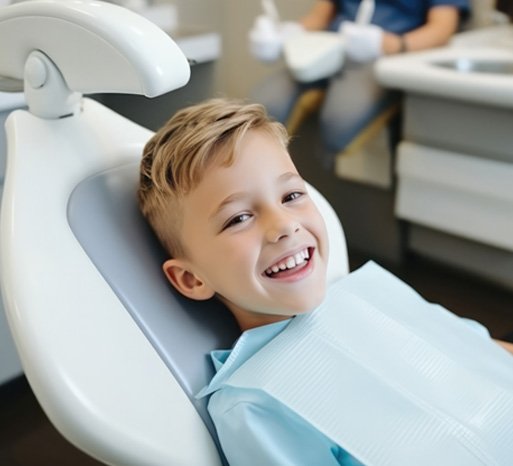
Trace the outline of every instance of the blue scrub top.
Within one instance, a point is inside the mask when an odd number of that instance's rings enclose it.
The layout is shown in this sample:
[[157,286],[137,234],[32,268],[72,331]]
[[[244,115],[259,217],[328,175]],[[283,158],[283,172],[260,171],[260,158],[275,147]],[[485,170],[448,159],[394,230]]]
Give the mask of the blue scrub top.
[[[387,31],[398,34],[403,34],[421,26],[426,22],[427,14],[430,8],[438,6],[454,6],[458,8],[463,16],[469,12],[469,5],[468,0],[375,0],[375,11],[371,22],[381,27]],[[354,21],[357,12],[362,0],[332,0],[336,5],[338,13],[336,18],[330,26],[330,30],[337,30],[342,21]]]

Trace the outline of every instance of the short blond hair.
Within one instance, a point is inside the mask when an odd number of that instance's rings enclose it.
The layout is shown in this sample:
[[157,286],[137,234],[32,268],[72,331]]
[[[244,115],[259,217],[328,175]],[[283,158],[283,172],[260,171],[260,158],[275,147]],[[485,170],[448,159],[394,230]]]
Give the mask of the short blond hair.
[[140,209],[168,253],[173,257],[185,256],[180,234],[183,216],[181,199],[198,185],[213,162],[229,167],[233,162],[241,141],[249,129],[259,129],[265,131],[287,148],[289,140],[287,132],[283,125],[270,119],[262,105],[250,104],[235,100],[221,99],[213,99],[179,110],[148,142],[144,148],[140,169],[140,178],[138,197]]

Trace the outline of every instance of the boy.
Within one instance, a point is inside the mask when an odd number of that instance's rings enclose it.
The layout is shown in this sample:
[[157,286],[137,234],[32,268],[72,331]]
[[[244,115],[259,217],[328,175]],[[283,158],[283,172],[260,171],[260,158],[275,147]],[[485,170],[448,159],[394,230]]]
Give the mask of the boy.
[[[426,303],[403,284],[373,264],[345,278],[326,295],[327,235],[323,222],[287,152],[287,136],[283,126],[268,119],[262,107],[217,99],[179,111],[146,145],[141,166],[140,206],[171,258],[163,264],[164,273],[175,288],[190,299],[205,300],[216,296],[228,307],[244,332],[232,351],[216,351],[212,356],[218,373],[200,396],[212,394],[208,407],[230,465],[252,465],[465,464],[504,464],[511,459],[513,431],[508,415],[513,415],[513,362],[506,353],[450,314]],[[466,367],[454,366],[452,357],[468,362],[464,352],[479,348],[470,361],[480,370],[477,380]],[[418,307],[412,319],[409,309]]]

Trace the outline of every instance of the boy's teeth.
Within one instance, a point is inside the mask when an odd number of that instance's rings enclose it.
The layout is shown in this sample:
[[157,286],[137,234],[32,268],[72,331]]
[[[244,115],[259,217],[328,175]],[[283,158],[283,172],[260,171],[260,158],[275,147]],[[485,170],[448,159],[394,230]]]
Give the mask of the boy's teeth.
[[267,269],[266,272],[269,275],[288,269],[291,269],[301,264],[306,260],[309,259],[308,249],[305,249],[294,255],[287,258],[279,263],[276,264]]

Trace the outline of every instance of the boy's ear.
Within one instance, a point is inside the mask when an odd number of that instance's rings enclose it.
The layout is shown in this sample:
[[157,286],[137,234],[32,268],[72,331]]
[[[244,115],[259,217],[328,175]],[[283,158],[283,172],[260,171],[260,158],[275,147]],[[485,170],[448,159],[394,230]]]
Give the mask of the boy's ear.
[[185,296],[195,300],[204,300],[209,299],[215,295],[215,291],[213,290],[201,280],[198,276],[191,272],[185,263],[179,259],[169,259],[163,263],[163,270],[167,278],[178,291]]

